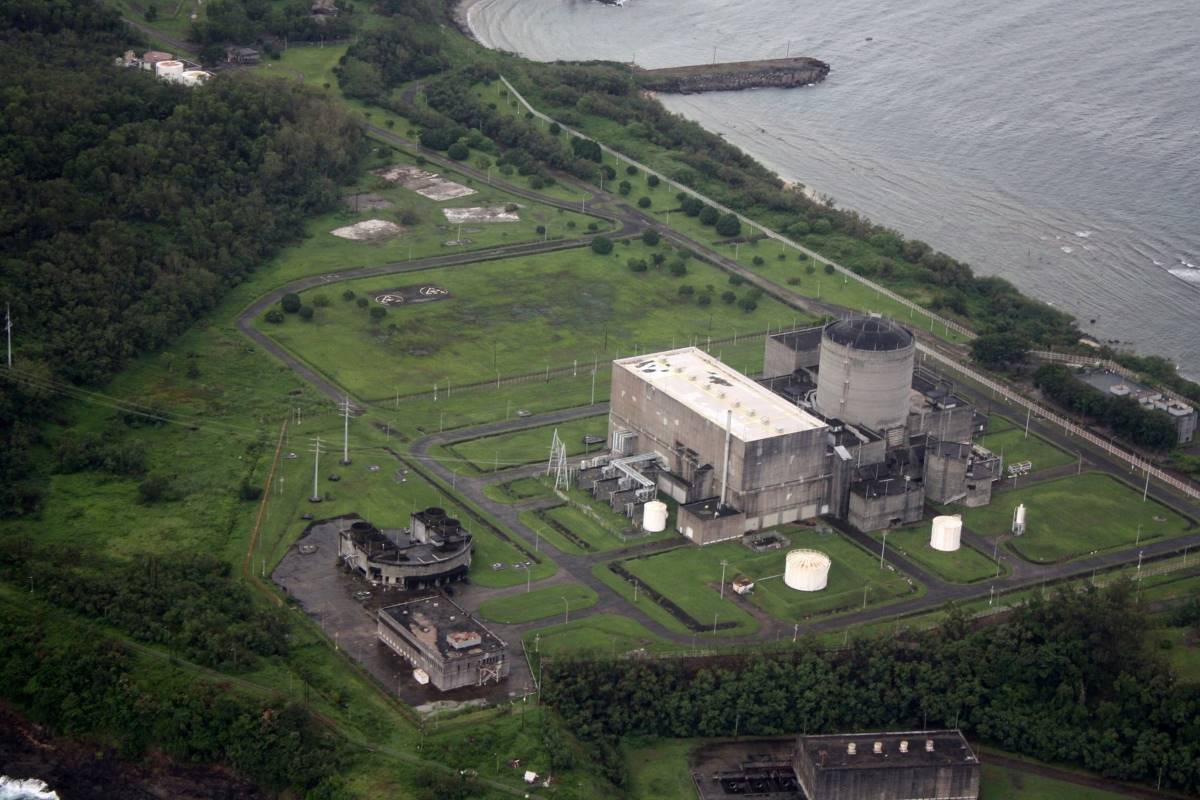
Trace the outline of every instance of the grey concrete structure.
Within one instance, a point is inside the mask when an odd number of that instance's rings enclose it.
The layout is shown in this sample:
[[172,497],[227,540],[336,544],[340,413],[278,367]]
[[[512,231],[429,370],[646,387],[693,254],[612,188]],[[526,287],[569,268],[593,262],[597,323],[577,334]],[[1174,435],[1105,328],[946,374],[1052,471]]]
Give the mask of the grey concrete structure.
[[763,378],[771,378],[791,375],[798,370],[816,368],[819,363],[823,328],[819,326],[770,336],[766,339],[764,357]]
[[382,530],[363,519],[345,519],[339,534],[339,557],[347,567],[376,585],[407,590],[425,589],[463,579],[467,574],[472,560],[472,536],[463,529],[457,519],[449,518],[441,508],[429,508],[412,515],[411,528],[404,530]]
[[808,800],[978,800],[980,789],[981,766],[978,757],[958,730],[923,731],[799,737],[794,760],[795,773]]
[[915,341],[911,333],[897,323],[879,317],[860,317],[837,321],[826,326],[822,337],[815,407],[822,415],[887,434],[907,424],[910,407],[909,395],[914,367]]
[[[695,347],[614,361],[609,425],[614,454],[650,453],[676,477],[658,482],[688,502],[704,498],[693,488],[711,486],[711,496],[743,514],[742,533],[830,512],[830,456],[826,447],[827,424]],[[700,516],[691,527],[693,541],[715,541],[699,527]],[[730,515],[723,512],[712,517],[726,532]]]
[[1198,413],[1193,406],[1173,399],[1150,387],[1134,381],[1109,369],[1100,368],[1082,371],[1077,375],[1082,381],[1107,394],[1117,397],[1131,397],[1148,410],[1160,411],[1167,414],[1176,426],[1177,444],[1185,444],[1193,441],[1197,427]]
[[505,650],[505,643],[463,609],[442,595],[435,595],[379,609],[377,620],[377,633],[379,640],[412,664],[415,670],[421,670],[428,682],[442,691],[500,681],[508,675],[510,669]]

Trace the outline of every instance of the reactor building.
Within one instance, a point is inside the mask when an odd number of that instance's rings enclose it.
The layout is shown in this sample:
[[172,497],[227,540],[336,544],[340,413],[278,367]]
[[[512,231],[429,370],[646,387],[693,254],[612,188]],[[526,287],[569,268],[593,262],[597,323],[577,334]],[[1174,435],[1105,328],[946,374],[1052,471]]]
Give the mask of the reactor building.
[[472,560],[472,535],[462,528],[459,520],[449,517],[442,508],[431,507],[412,514],[410,527],[406,529],[381,529],[364,519],[355,519],[339,531],[339,558],[347,568],[377,586],[408,591],[430,588],[465,579]]
[[1000,475],[1000,459],[971,441],[987,421],[948,381],[916,365],[914,336],[894,321],[872,316],[837,320],[826,325],[767,337],[762,380],[750,379],[700,349],[688,347],[613,361],[609,427],[611,453],[583,461],[578,483],[618,511],[636,519],[660,491],[679,503],[675,528],[694,543],[709,544],[780,524],[825,515],[843,519],[864,532],[908,524],[922,518],[925,502],[974,506],[990,503],[992,484]]
[[805,796],[811,800],[860,800],[865,797],[886,800],[977,800],[980,790],[981,764],[969,744],[958,730],[933,730],[902,733],[870,733],[799,737],[793,761],[794,771]]

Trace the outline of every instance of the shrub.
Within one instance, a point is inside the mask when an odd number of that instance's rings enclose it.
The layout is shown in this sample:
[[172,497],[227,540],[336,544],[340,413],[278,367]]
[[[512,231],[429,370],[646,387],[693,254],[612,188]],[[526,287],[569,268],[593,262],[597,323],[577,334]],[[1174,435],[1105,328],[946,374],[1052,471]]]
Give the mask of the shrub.
[[619,193],[623,196],[629,195],[632,189],[632,185],[629,181],[623,180],[619,183],[618,188]]
[[274,324],[279,324],[283,322],[285,318],[283,312],[278,309],[272,309],[267,311],[264,317],[266,322]]
[[400,223],[407,227],[412,227],[420,224],[421,218],[418,212],[414,209],[405,209],[400,213],[399,218]]
[[752,264],[756,266],[762,266],[765,262],[762,256],[755,255],[752,260]]
[[369,314],[372,320],[379,321],[386,317],[387,313],[387,309],[383,305],[378,305],[371,308]]
[[665,262],[666,258],[666,254],[661,252],[656,252],[651,255],[651,259],[652,263],[656,266],[661,266]]
[[262,494],[262,488],[250,483],[248,478],[243,478],[239,488],[238,495],[241,500],[248,501],[258,500]]
[[171,482],[169,478],[160,474],[150,474],[138,485],[138,502],[144,504],[152,503],[168,498]]
[[673,276],[680,277],[687,274],[687,268],[685,263],[681,260],[672,260],[669,266],[669,271]]
[[660,184],[660,180],[658,176],[653,174],[647,175],[647,184],[652,188],[656,187]]
[[816,269],[815,264],[809,263],[805,268],[805,273],[811,275],[815,273]]
[[657,246],[661,240],[660,234],[655,230],[651,229],[647,229],[641,237],[644,244],[652,247]]
[[599,255],[607,255],[611,253],[613,249],[613,242],[608,238],[604,236],[596,236],[591,243],[591,248],[593,252]]
[[643,259],[631,259],[626,262],[630,270],[635,273],[639,273],[646,272],[648,268],[647,262]]
[[599,227],[598,222],[589,222],[586,229],[590,232],[594,232],[598,231]]
[[737,306],[747,313],[752,313],[757,307],[757,303],[752,297],[745,297],[738,301]]
[[824,267],[824,271],[826,275],[833,275],[835,272],[835,267],[831,264],[827,263]]
[[360,297],[356,299],[356,304],[358,308],[363,309],[367,308],[369,303],[368,298],[364,297]]
[[554,122],[549,125],[548,132],[553,136],[557,136],[561,134],[562,128],[557,122]]
[[343,300],[348,301],[355,299],[355,292],[350,289],[346,289],[342,294]]
[[519,205],[515,203],[507,203],[504,207],[506,212],[510,213],[518,211]]
[[794,276],[787,279],[787,284],[791,286],[799,286],[802,284],[802,280],[799,276]]
[[832,225],[830,221],[822,218],[816,221],[812,224],[812,232],[819,235],[826,235],[832,232]]
[[697,298],[697,304],[700,306],[705,307],[710,305],[712,301],[712,295],[707,293],[702,293]]
[[324,294],[317,294],[312,299],[312,305],[317,308],[325,308],[330,306],[331,304],[330,298]]
[[626,175],[632,176],[637,175],[639,171],[635,165],[631,164],[626,166],[625,171]]
[[721,298],[724,303],[728,304],[732,304],[736,302],[737,298],[736,294],[732,291],[727,290],[721,294]]
[[312,306],[302,306],[298,313],[299,318],[305,321],[311,321],[314,316],[314,310]]
[[693,286],[686,284],[679,286],[678,294],[684,297],[688,297],[692,296],[696,292]]
[[745,279],[741,276],[736,274],[730,274],[728,281],[730,285],[737,286],[741,285],[745,283]]
[[716,224],[716,229],[717,233],[723,236],[730,237],[738,236],[741,232],[741,222],[735,214],[730,213],[720,217]]
[[698,214],[700,222],[705,225],[714,225],[720,220],[720,215],[716,208],[704,205]]
[[638,199],[637,204],[640,208],[649,208],[652,203],[651,199],[647,196],[643,196]]
[[547,231],[546,227],[543,225],[539,225],[535,227],[535,232],[539,235],[545,235]]

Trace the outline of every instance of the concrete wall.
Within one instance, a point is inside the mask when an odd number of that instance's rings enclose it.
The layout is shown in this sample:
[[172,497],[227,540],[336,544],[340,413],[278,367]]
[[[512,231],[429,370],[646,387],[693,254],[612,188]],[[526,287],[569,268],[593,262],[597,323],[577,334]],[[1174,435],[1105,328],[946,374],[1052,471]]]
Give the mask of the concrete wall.
[[869,498],[852,490],[849,499],[849,509],[847,519],[850,524],[864,532],[884,529],[890,527],[893,519],[899,519],[901,524],[906,524],[919,521],[923,514],[924,491],[919,486],[903,494],[885,495]]
[[466,545],[462,551],[440,561],[428,563],[411,562],[403,564],[387,564],[370,561],[364,552],[355,547],[348,534],[340,534],[339,539],[339,553],[351,567],[359,570],[374,584],[389,586],[400,586],[406,589],[421,588],[440,585],[463,579],[466,575],[472,560],[473,545]]
[[453,659],[443,659],[433,656],[422,647],[417,646],[407,635],[407,631],[397,624],[392,624],[386,614],[379,614],[377,621],[377,634],[380,641],[406,660],[415,668],[423,669],[429,676],[431,682],[438,690],[445,691],[479,684],[481,666],[499,664],[501,679],[509,674],[509,663],[504,651],[495,652]]
[[745,515],[735,514],[715,518],[699,517],[689,512],[686,507],[680,506],[677,511],[677,531],[696,544],[703,545],[739,538],[743,535],[745,527]]
[[862,800],[867,797],[876,800],[970,800],[979,797],[981,768],[978,763],[935,766],[903,766],[869,769],[817,769],[804,758],[796,768],[806,795],[814,800]]
[[968,442],[972,441],[974,430],[973,420],[975,408],[971,404],[957,407],[945,409],[932,409],[920,414],[910,414],[908,428],[910,437],[922,434],[929,434],[943,441]]
[[927,451],[925,456],[924,475],[925,496],[933,503],[944,504],[961,499],[966,492],[966,475],[968,459],[964,457],[946,456]]
[[819,349],[797,351],[774,336],[770,336],[765,339],[763,378],[769,378],[790,375],[800,368],[812,368],[817,366],[819,362]]

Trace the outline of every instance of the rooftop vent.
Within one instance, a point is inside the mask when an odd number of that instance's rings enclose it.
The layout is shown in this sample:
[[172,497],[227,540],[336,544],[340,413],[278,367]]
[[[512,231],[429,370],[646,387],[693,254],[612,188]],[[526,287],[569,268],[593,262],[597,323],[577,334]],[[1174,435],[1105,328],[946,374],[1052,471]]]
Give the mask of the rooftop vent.
[[873,752],[876,754],[881,754],[883,750],[883,743],[880,741],[875,741],[873,747]]
[[927,739],[925,743],[925,752],[934,752],[934,741],[931,739]]
[[908,744],[907,740],[902,740],[899,745],[899,751],[902,753],[908,753]]
[[850,742],[847,746],[847,755],[856,755],[856,743]]

